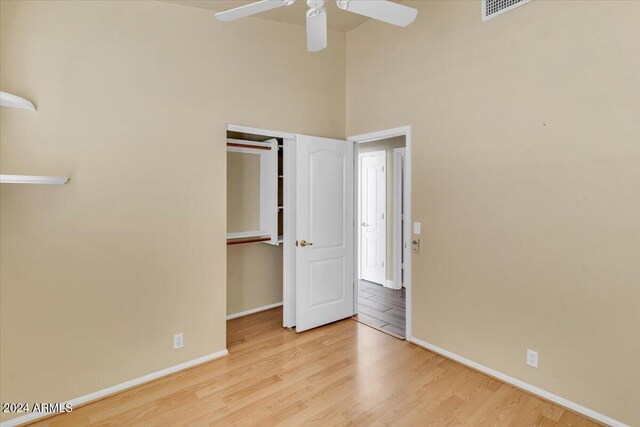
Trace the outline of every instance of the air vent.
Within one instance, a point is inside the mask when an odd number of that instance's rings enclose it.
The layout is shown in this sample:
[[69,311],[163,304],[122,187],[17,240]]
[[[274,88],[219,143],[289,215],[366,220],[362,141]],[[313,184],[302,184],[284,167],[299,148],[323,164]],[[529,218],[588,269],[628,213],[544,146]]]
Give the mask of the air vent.
[[515,8],[523,5],[532,1],[533,0],[482,0],[482,20],[484,21],[506,12]]

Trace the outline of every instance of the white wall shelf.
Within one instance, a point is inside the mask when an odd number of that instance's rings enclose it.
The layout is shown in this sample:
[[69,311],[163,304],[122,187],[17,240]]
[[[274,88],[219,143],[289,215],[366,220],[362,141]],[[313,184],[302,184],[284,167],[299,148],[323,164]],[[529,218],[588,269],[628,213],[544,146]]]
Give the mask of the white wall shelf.
[[267,231],[261,231],[257,230],[255,231],[249,231],[237,232],[227,233],[227,239],[238,239],[256,237],[268,236],[270,233]]
[[0,106],[5,107],[29,110],[33,111],[37,111],[35,107],[29,100],[4,92],[0,92]]
[[0,175],[0,184],[33,184],[56,185],[62,185],[67,183],[70,177],[43,176],[17,175]]

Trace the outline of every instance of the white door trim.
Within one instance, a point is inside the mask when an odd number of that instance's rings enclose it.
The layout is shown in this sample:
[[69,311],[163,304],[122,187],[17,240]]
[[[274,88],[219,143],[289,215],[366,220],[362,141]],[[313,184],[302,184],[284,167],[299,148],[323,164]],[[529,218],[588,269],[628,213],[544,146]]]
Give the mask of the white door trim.
[[[403,242],[407,242],[401,236],[402,225],[404,221],[402,217],[402,211],[401,206],[403,187],[402,183],[403,179],[403,170],[402,166],[405,159],[402,158],[406,155],[406,149],[403,147],[393,149],[393,209],[394,213],[393,222],[393,244],[392,248],[393,258],[393,289],[401,289],[403,284],[402,275],[402,262]],[[407,223],[404,223],[404,229],[407,229]]]
[[[401,127],[348,137],[347,140],[354,143],[354,149],[357,153],[357,144],[391,138],[398,136],[405,136],[405,194],[404,207],[406,224],[412,225],[411,203],[411,126]],[[405,269],[406,306],[406,337],[412,337],[412,268],[411,249],[408,243],[404,249]],[[404,234],[404,242],[411,242],[411,226],[405,227]],[[358,287],[354,285],[354,314],[357,313],[357,291]],[[357,192],[354,192],[354,202],[357,203]],[[357,274],[354,273],[354,283],[357,283]],[[356,178],[359,172],[357,167],[355,168]]]
[[[384,169],[387,165],[387,150],[378,150],[364,153],[358,153],[357,175],[358,179],[357,186],[357,220],[356,224],[358,231],[358,240],[357,244],[358,250],[358,279],[363,279],[362,266],[362,226],[363,221],[362,214],[362,172],[361,168],[363,158],[370,156],[379,156],[383,157]],[[388,218],[386,193],[387,185],[387,177],[385,168],[384,172],[383,189],[385,197],[384,202],[384,226],[382,232],[384,250],[382,270],[382,276],[376,280],[372,278],[364,279],[388,287],[387,272],[387,246],[388,244],[386,224]]]

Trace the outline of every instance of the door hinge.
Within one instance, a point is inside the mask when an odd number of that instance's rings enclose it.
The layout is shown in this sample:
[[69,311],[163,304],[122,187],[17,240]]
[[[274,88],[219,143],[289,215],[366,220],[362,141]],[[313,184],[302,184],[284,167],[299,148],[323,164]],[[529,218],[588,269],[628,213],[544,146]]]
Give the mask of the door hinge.
[[386,219],[385,218],[385,214],[383,212],[382,214],[382,220]]
[[384,269],[384,261],[382,261],[382,266]]

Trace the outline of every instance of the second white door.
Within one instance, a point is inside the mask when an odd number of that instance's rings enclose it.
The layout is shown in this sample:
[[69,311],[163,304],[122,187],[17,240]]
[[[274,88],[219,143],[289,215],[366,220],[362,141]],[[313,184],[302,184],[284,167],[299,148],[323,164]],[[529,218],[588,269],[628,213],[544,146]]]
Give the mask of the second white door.
[[368,281],[384,285],[386,280],[386,157],[386,150],[360,154],[360,186],[359,190],[360,196],[360,266],[361,278]]

